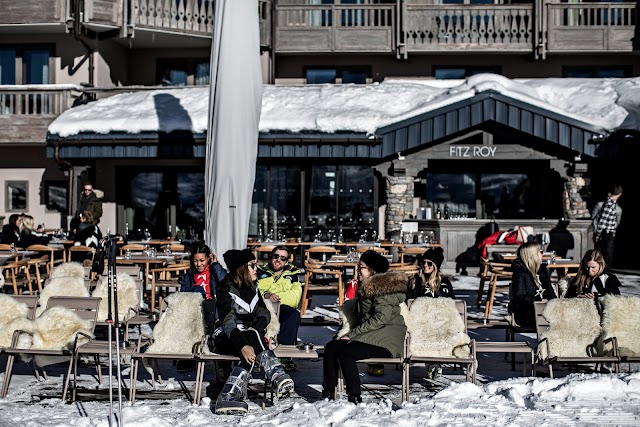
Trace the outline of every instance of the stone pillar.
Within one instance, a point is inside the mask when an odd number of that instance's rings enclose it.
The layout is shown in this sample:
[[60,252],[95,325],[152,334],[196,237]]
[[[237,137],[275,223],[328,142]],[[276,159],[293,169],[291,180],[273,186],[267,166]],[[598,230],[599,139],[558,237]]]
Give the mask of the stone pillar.
[[587,208],[586,203],[580,194],[580,190],[585,186],[585,179],[579,176],[577,177],[570,177],[564,182],[563,200],[564,214],[566,219],[570,219],[589,218],[590,214]]
[[385,216],[385,235],[387,239],[393,239],[398,240],[400,234],[402,221],[413,214],[414,177],[410,176],[388,176],[386,189],[387,205]]

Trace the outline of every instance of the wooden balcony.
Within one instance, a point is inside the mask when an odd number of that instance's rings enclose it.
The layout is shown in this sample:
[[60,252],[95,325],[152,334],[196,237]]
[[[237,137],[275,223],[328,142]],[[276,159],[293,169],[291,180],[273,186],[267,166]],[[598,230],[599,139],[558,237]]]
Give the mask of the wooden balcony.
[[480,51],[521,52],[531,51],[533,47],[534,22],[532,5],[425,5],[404,3],[403,8],[403,41],[407,53],[465,50]]
[[636,50],[640,44],[637,27],[639,11],[636,3],[549,3],[547,7],[547,51],[552,52],[590,51],[595,52],[631,52],[634,48],[634,36],[636,40]]
[[75,98],[74,93],[79,94],[73,89],[64,89],[54,86],[50,89],[40,85],[37,89],[32,89],[27,86],[22,87],[16,86],[0,86],[0,126],[3,130],[0,134],[0,143],[44,143],[49,124],[59,115],[71,106]]
[[61,23],[65,22],[67,14],[66,8],[67,0],[2,0],[1,3],[2,12],[0,12],[0,25],[7,24],[28,24],[51,23]]
[[276,5],[274,21],[275,29],[275,49],[276,53],[337,52],[395,52],[396,46],[395,34],[396,26],[395,5],[379,5],[328,4],[326,5]]

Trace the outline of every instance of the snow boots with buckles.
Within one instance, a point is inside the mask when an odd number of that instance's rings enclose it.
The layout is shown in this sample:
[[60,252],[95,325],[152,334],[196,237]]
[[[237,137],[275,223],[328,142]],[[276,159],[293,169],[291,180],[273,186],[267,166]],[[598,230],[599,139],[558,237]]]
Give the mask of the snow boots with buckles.
[[271,387],[276,399],[279,400],[288,397],[294,386],[293,380],[291,378],[285,371],[284,367],[279,360],[271,350],[266,350],[257,355],[257,361],[260,366],[265,372],[265,381],[271,383]]
[[247,388],[250,377],[249,372],[239,366],[235,366],[222,389],[216,401],[215,414],[245,414],[248,410],[248,404],[244,401],[247,396]]

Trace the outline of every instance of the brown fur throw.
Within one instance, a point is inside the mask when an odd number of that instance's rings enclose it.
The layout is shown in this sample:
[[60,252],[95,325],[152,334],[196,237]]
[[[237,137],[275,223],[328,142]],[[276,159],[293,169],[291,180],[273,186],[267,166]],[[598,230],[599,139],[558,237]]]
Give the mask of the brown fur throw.
[[53,268],[51,272],[50,278],[63,277],[77,277],[84,278],[85,274],[85,270],[82,264],[78,262],[68,262],[57,265],[59,266]]
[[[139,305],[139,288],[134,279],[129,275],[125,273],[119,273],[116,275],[117,289],[118,313],[119,320],[123,321],[132,315],[130,308],[136,309]],[[104,276],[99,279],[97,286],[92,293],[92,297],[98,297],[102,298],[100,303],[98,315],[98,320],[103,320],[107,318],[108,312],[108,300],[107,296],[108,282],[108,277]]]
[[611,343],[605,343],[605,340],[615,336],[617,339],[619,354],[622,356],[640,356],[640,298],[632,296],[607,295],[600,299],[603,308],[602,321],[602,333],[598,342],[598,348],[601,354],[611,355],[612,347]]
[[471,340],[465,332],[465,324],[456,307],[455,301],[449,298],[439,298],[421,297],[414,300],[409,309],[408,318],[406,322],[410,338],[409,350],[411,355],[419,357],[450,357],[465,358],[470,357],[470,350],[468,345]]
[[[5,348],[10,347],[14,331],[19,330],[23,330],[28,332],[32,332],[33,326],[33,322],[28,319],[29,309],[25,303],[20,302],[8,295],[0,294],[0,348]],[[23,333],[19,336],[18,348],[28,348],[31,344],[31,335]]]
[[550,357],[584,357],[596,355],[594,343],[601,333],[600,318],[596,306],[592,300],[578,298],[562,299],[554,299],[548,302],[543,312],[543,317],[549,322],[549,329],[541,334],[541,338],[547,338],[549,345],[549,355],[546,354],[546,345],[542,344],[539,352],[543,358]]
[[39,316],[43,313],[46,308],[49,298],[55,296],[60,296],[89,297],[90,295],[88,290],[84,284],[84,277],[77,277],[65,276],[63,277],[57,277],[50,279],[40,295],[39,300],[39,306],[36,311],[36,315]]
[[[194,350],[194,346],[199,343],[205,333],[204,322],[201,305],[203,299],[201,294],[196,292],[178,292],[171,295],[165,299],[168,305],[167,310],[153,330],[154,342],[147,350],[148,353],[169,354],[191,354]],[[206,345],[204,351],[207,351]]]

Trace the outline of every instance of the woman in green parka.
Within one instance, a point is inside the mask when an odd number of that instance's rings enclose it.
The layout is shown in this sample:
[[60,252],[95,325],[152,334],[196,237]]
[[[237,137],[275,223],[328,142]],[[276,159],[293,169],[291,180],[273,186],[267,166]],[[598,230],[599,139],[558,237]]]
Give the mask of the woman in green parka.
[[[325,346],[323,361],[323,398],[334,399],[339,370],[341,369],[345,382],[348,400],[353,403],[361,402],[361,395],[359,375],[356,361],[370,358],[381,358],[398,357],[402,355],[406,331],[406,326],[400,312],[400,304],[405,301],[407,276],[400,272],[387,272],[389,265],[385,257],[372,251],[368,251],[361,256],[358,268],[362,285],[358,290],[358,296],[352,304],[354,311],[354,323],[346,334],[330,342]],[[382,274],[371,274],[371,271]]]

